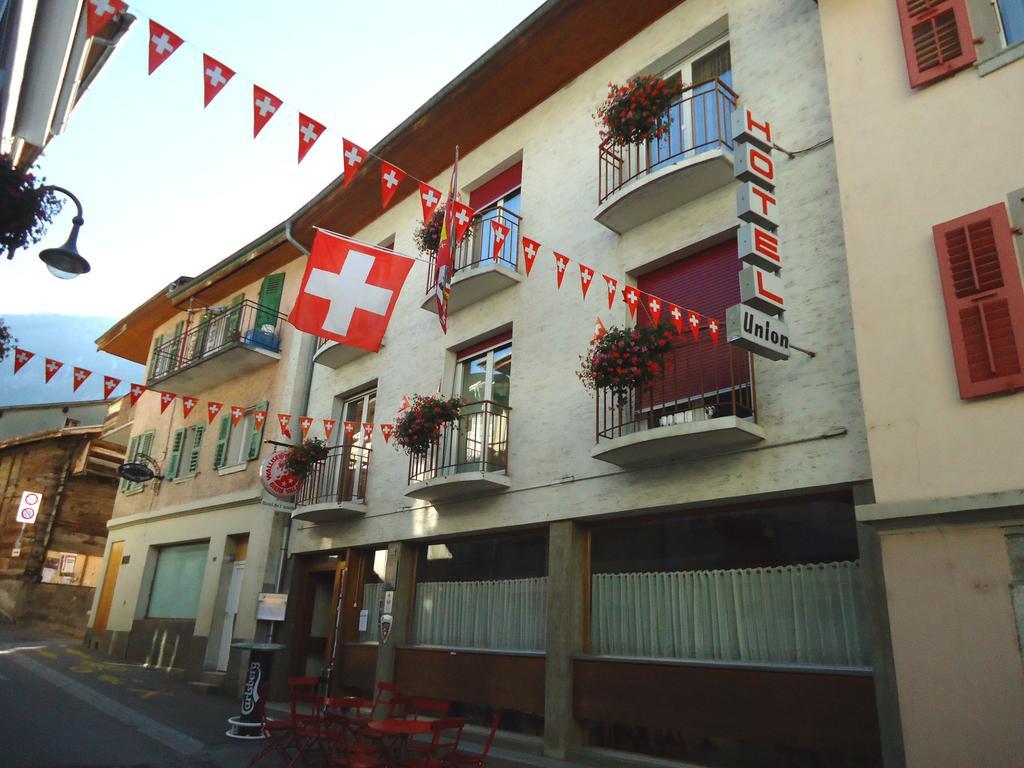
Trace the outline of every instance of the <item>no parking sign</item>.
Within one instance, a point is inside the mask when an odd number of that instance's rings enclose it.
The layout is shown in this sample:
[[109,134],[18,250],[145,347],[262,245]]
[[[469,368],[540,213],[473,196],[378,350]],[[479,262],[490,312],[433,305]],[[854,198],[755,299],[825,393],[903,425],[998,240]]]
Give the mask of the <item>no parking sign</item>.
[[35,524],[42,497],[42,493],[27,491],[22,494],[17,516],[16,521],[23,524]]

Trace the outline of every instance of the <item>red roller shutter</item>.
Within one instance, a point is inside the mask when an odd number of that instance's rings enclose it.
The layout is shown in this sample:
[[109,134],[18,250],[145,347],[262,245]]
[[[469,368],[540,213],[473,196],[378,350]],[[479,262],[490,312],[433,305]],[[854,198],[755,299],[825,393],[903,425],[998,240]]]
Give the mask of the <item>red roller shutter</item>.
[[916,88],[924,86],[970,66],[976,59],[972,32],[965,0],[897,0],[897,4],[911,87]]
[[470,192],[469,206],[477,211],[493,203],[521,186],[522,172],[522,163],[519,162],[499,174],[495,177]]
[[1024,290],[1006,208],[1001,203],[935,226],[933,231],[961,399],[966,399],[1024,388]]

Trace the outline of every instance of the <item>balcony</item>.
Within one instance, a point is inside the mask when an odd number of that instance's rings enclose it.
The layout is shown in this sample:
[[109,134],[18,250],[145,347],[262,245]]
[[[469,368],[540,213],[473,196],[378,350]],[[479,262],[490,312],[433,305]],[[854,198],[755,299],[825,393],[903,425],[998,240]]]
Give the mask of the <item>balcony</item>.
[[295,497],[296,509],[292,514],[293,518],[321,523],[342,521],[365,514],[365,497],[368,472],[372,448],[354,445],[332,446],[323,460],[314,463],[303,480]]
[[657,140],[615,147],[606,141],[599,146],[599,207],[594,217],[599,223],[620,234],[698,198],[733,181],[731,116],[737,102],[737,95],[723,81],[713,79],[686,88],[665,115],[670,130]]
[[407,496],[433,503],[507,489],[510,483],[508,475],[508,433],[510,407],[489,400],[462,405],[459,421],[444,426],[427,454],[410,456]]
[[251,301],[243,301],[216,314],[211,314],[186,329],[185,333],[166,342],[154,350],[151,373],[146,384],[150,387],[160,384],[169,386],[173,382],[176,391],[197,394],[279,360],[281,321],[285,318],[277,312]]
[[635,388],[618,399],[609,389],[599,389],[596,394],[596,444],[591,453],[593,458],[623,467],[631,467],[736,450],[765,439],[764,431],[756,422],[756,397],[751,353],[723,342],[716,347],[708,337],[696,342],[683,341],[666,354],[663,374],[642,388]]
[[[521,282],[522,277],[519,273],[520,251],[520,231],[521,217],[510,211],[500,207],[490,209],[474,217],[467,234],[458,246],[454,255],[454,268],[448,310],[450,314]],[[434,276],[436,256],[431,256],[427,277],[426,295],[420,306],[424,309],[436,313],[435,284]],[[490,223],[495,220],[510,228],[509,233],[497,255],[493,250],[493,229]]]
[[335,369],[339,368],[370,353],[368,350],[327,339],[318,336],[316,349],[313,362]]

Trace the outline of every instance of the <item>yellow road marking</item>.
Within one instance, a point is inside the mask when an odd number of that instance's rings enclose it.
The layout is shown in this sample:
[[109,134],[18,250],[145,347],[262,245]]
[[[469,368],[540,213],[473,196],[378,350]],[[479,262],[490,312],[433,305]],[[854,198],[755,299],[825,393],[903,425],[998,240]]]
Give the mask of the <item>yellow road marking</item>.
[[98,680],[109,683],[118,685],[122,682],[120,678],[110,675],[98,675],[97,678]]
[[129,690],[139,694],[141,698],[146,699],[156,696],[164,695],[169,696],[173,695],[171,692],[159,689],[155,690],[149,690],[133,688],[129,688]]
[[59,657],[56,653],[49,650],[45,648],[34,649],[36,653],[45,657],[53,659],[57,659]]

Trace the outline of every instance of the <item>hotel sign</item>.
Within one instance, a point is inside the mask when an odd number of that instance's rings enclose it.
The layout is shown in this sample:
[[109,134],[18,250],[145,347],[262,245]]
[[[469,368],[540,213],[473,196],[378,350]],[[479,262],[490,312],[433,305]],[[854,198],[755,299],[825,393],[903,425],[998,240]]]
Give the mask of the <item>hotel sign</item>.
[[776,194],[776,168],[772,157],[773,141],[772,124],[755,116],[748,108],[739,105],[732,114],[732,132],[734,148],[734,176],[740,183],[737,189],[737,216],[741,222],[738,235],[739,258],[744,265],[739,274],[741,303],[729,308],[726,313],[727,341],[771,360],[783,360],[789,357],[789,331],[783,319],[786,307],[781,276],[782,260],[777,231],[779,224],[779,203]]

